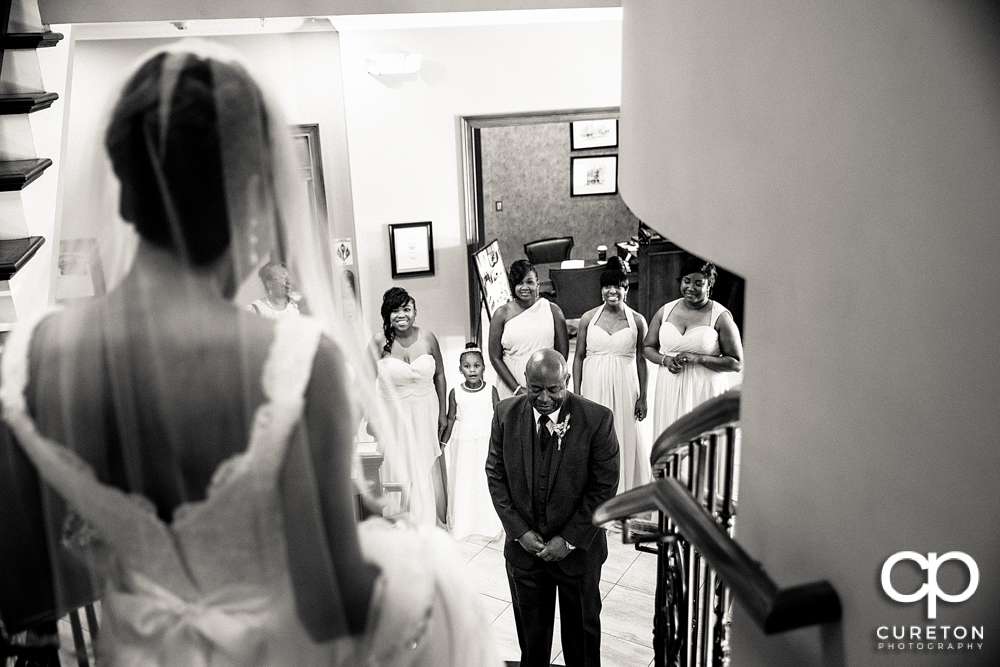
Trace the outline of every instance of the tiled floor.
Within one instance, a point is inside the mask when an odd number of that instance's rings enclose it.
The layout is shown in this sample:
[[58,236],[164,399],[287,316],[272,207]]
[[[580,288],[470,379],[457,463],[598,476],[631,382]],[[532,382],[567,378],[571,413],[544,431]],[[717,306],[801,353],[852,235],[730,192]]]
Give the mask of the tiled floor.
[[[602,667],[645,667],[653,664],[652,638],[653,594],[655,586],[655,555],[636,551],[632,545],[621,544],[619,533],[608,532],[609,556],[602,569],[601,586],[603,604],[602,615]],[[487,538],[473,536],[459,543],[467,558],[470,580],[477,583],[485,610],[494,620],[492,626],[501,657],[506,660],[519,660],[520,656],[502,550],[503,536],[491,541]],[[558,608],[552,655],[553,664],[564,664],[559,637]]]

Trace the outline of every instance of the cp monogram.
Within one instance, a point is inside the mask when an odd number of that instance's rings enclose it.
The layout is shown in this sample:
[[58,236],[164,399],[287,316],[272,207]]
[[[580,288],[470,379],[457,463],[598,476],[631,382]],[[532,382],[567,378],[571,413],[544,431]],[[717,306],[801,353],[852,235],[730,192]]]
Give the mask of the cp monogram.
[[[887,559],[882,567],[881,576],[882,587],[888,596],[897,602],[910,603],[918,601],[924,597],[928,598],[928,619],[936,619],[936,604],[938,598],[948,602],[962,602],[970,598],[977,589],[979,581],[979,571],[976,562],[965,553],[954,551],[946,553],[939,558],[935,552],[929,552],[926,559],[923,555],[910,551],[903,551],[895,554]],[[891,581],[891,572],[894,566],[902,560],[912,560],[928,573],[928,580],[916,592],[909,594],[902,594],[895,590]],[[948,560],[958,560],[965,564],[969,572],[970,580],[966,590],[956,595],[950,595],[941,590],[937,583],[937,571],[940,565]]]

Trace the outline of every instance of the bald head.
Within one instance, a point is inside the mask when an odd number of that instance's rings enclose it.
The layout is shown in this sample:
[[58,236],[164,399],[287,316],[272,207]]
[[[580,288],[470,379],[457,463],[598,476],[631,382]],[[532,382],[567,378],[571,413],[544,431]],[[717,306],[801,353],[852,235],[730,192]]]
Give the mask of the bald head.
[[532,406],[541,414],[549,414],[560,408],[566,397],[567,381],[569,374],[569,370],[565,360],[560,353],[553,349],[543,349],[532,354],[527,361],[525,373],[528,399]]

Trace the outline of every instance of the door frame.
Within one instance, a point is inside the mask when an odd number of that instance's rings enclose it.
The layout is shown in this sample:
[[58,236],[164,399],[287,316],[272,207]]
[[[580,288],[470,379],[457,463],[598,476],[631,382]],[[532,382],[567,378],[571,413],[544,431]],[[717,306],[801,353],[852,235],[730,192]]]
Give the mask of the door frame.
[[473,339],[482,346],[482,300],[478,276],[473,255],[485,243],[492,239],[485,239],[485,203],[482,198],[482,162],[480,132],[483,128],[504,127],[612,118],[618,119],[620,115],[620,106],[606,107],[469,116],[460,117],[465,204],[465,228],[467,253],[470,330]]

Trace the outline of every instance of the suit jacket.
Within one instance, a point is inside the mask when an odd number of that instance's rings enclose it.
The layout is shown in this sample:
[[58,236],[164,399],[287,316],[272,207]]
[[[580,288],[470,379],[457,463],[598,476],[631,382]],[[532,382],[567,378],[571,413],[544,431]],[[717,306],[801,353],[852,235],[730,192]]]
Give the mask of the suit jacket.
[[600,504],[616,495],[619,477],[619,447],[614,429],[612,411],[575,393],[568,393],[560,414],[560,422],[569,418],[569,427],[560,447],[552,453],[547,496],[544,509],[549,534],[542,533],[534,524],[533,501],[533,457],[535,422],[532,408],[526,396],[517,396],[500,401],[495,412],[486,469],[491,496],[506,533],[505,556],[515,566],[528,570],[536,564],[537,557],[524,550],[515,540],[530,530],[537,530],[546,541],[559,534],[576,548],[559,563],[564,572],[573,576],[603,563],[607,556],[606,532],[592,524],[593,513]]

